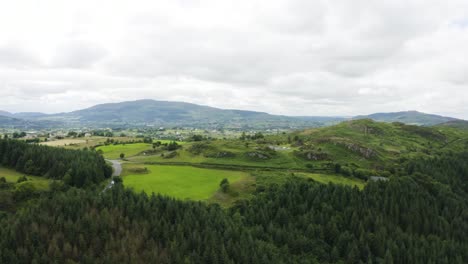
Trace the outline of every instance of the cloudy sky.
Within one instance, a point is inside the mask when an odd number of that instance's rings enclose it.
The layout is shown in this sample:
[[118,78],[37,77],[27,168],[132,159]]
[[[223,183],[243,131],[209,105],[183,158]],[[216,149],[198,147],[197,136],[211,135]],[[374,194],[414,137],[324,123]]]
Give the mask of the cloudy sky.
[[304,0],[226,1],[222,0],[120,1],[15,0],[0,2],[0,109],[14,112],[25,111],[59,112],[75,110],[101,103],[147,98],[190,102],[224,108],[249,109],[289,115],[350,115],[389,111],[416,110],[453,116],[468,119],[468,1],[464,0],[365,0]]

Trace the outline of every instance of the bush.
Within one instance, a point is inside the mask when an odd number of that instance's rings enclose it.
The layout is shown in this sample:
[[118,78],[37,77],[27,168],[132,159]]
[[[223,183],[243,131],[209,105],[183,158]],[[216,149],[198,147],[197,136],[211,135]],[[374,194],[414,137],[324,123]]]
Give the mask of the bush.
[[202,135],[194,135],[191,137],[191,141],[202,141],[204,139]]
[[122,178],[117,176],[112,178],[114,179],[113,180],[115,184],[122,184],[123,182]]
[[354,174],[355,177],[358,178],[365,180],[366,180],[371,176],[376,174],[369,170],[365,169],[356,169],[353,174]]
[[21,176],[23,177],[18,178],[17,183],[19,183],[23,182],[28,181],[27,177],[25,176]]
[[220,185],[222,192],[226,193],[228,190],[230,186],[230,184],[227,178],[225,178],[221,181]]
[[191,154],[198,155],[202,153],[207,150],[210,150],[214,149],[209,143],[203,142],[198,142],[200,143],[195,143],[187,149]]
[[53,180],[54,181],[50,181],[49,186],[50,191],[53,192],[58,192],[66,190],[67,188],[63,181],[59,181]]
[[14,192],[14,199],[17,201],[19,201],[34,197],[35,196],[37,191],[36,188],[32,182],[24,182],[16,185],[16,188]]
[[167,155],[163,156],[165,159],[168,159],[176,157],[178,154],[176,151],[171,151],[173,152],[169,152]]
[[177,142],[173,141],[169,143],[166,148],[167,150],[172,151],[176,150],[181,147]]
[[338,163],[337,162],[334,166],[334,169],[335,173],[341,173],[341,165]]
[[340,169],[341,174],[343,174],[345,176],[352,176],[353,172],[351,168],[345,166],[341,166],[341,171]]

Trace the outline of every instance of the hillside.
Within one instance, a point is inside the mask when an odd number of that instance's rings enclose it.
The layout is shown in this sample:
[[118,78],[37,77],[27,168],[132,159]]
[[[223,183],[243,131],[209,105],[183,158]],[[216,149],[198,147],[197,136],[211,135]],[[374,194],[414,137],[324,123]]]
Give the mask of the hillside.
[[365,116],[357,116],[352,119],[372,119],[376,121],[387,122],[399,122],[407,124],[429,126],[457,120],[459,119],[448,117],[437,115],[422,113],[417,111],[402,111],[404,112],[382,113],[377,113]]
[[361,168],[381,169],[398,167],[402,161],[418,157],[428,157],[449,150],[460,151],[466,148],[467,135],[454,130],[441,130],[437,128],[407,125],[400,123],[388,123],[378,122],[368,119],[363,119],[343,122],[334,126],[316,129],[310,129],[292,135],[298,139],[295,144],[300,146],[300,156],[313,160],[333,161],[342,164],[347,164],[352,167]]
[[0,110],[0,116],[9,117],[19,119],[33,119],[47,116],[48,115],[43,113],[37,112],[27,112],[11,113],[7,111]]
[[[467,137],[456,138],[464,134],[454,128],[425,127],[393,123],[382,123],[364,119],[344,122],[334,126],[268,136],[247,133],[236,139],[200,139],[184,142],[117,142],[113,139],[91,151],[54,148],[10,140],[0,140],[0,160],[2,165],[21,172],[55,180],[49,182],[48,188],[36,189],[36,178],[15,177],[12,169],[2,169],[6,176],[0,183],[0,263],[47,262],[79,263],[84,262],[149,263],[416,263],[456,263],[467,263],[466,197],[468,191],[467,178]],[[112,172],[102,157],[116,158],[123,152],[121,176],[105,181]],[[128,246],[128,250],[121,250],[122,243]],[[421,252],[433,252],[420,257]]]
[[439,127],[448,127],[460,129],[464,130],[468,130],[468,121],[462,120],[455,120],[453,121],[446,122],[444,123],[438,124]]
[[1,110],[0,111],[0,116],[7,117],[12,117],[13,114],[9,112]]
[[14,127],[24,127],[26,124],[26,122],[22,120],[13,118],[11,117],[0,115],[0,124],[1,124],[3,128]]
[[34,129],[46,127],[40,122],[33,122],[21,119],[5,116],[0,115],[0,124],[2,128],[6,128],[27,129]]
[[[132,154],[126,156],[128,160],[137,163],[161,164],[196,165],[231,169],[235,168],[252,169],[266,169],[329,172],[333,171],[335,164],[349,168],[351,174],[358,169],[367,170],[363,178],[373,175],[387,175],[402,167],[405,161],[416,158],[423,157],[427,158],[436,155],[453,151],[457,152],[465,149],[468,142],[468,133],[463,133],[454,129],[442,130],[438,128],[407,125],[400,123],[390,123],[378,122],[368,119],[343,122],[334,126],[304,130],[299,132],[281,134],[262,137],[251,134],[242,139],[220,140],[205,140],[201,142],[184,142],[180,149],[175,150],[167,150],[162,146],[154,149],[148,144]],[[126,145],[105,147],[104,153],[116,149],[115,153],[131,153]]]
[[34,129],[43,129],[53,127],[59,127],[63,125],[63,123],[57,121],[45,120],[32,120],[22,119],[4,116],[0,115],[0,128],[23,129],[21,130]]

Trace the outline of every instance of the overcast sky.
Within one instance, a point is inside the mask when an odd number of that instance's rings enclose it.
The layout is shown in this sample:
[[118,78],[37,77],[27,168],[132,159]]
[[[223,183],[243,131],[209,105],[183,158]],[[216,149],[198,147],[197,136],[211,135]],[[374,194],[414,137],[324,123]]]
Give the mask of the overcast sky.
[[15,0],[0,2],[0,109],[15,112],[24,111],[61,112],[79,109],[97,104],[146,98],[160,100],[184,101],[217,107],[255,110],[288,115],[351,115],[404,110],[416,110],[468,119],[468,0],[379,0],[267,1],[181,0],[162,1],[44,0],[29,1]]

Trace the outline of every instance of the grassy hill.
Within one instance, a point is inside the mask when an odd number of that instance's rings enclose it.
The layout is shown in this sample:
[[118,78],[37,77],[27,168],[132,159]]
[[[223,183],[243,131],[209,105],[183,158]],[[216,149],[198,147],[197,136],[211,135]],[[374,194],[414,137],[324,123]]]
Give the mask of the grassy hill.
[[[439,156],[468,149],[468,132],[450,127],[427,127],[393,123],[377,122],[370,119],[362,119],[343,122],[334,126],[303,130],[292,133],[284,133],[268,136],[246,134],[242,139],[218,139],[187,142],[180,142],[177,149],[168,149],[167,141],[155,147],[151,144],[122,144],[103,146],[97,148],[107,158],[117,158],[120,153],[125,153],[123,182],[139,191],[166,193],[174,197],[200,199],[229,206],[239,199],[247,197],[256,189],[273,184],[280,184],[295,177],[305,178],[325,184],[330,182],[352,186],[362,189],[371,176],[393,177],[402,174],[411,160]],[[219,192],[219,181],[225,177],[232,182],[231,193]],[[231,177],[235,171],[245,174],[242,178]],[[178,193],[171,189],[174,185],[179,186]]]
[[[376,122],[369,119],[346,121],[335,126],[304,130],[289,134],[282,134],[255,139],[206,140],[199,142],[188,142],[176,150],[169,151],[163,146],[153,149],[148,145],[138,150],[139,154],[129,149],[131,156],[127,156],[130,161],[139,163],[154,164],[189,165],[230,169],[309,171],[330,173],[334,172],[336,164],[348,168],[352,171],[359,170],[368,175],[382,175],[387,176],[401,166],[407,160],[418,157],[428,157],[450,151],[460,151],[466,149],[468,142],[468,133],[452,128],[442,129],[438,127],[425,127],[393,123]],[[119,152],[126,153],[125,149],[117,146]],[[103,152],[111,158],[110,153]]]
[[458,151],[464,149],[465,145],[451,143],[455,141],[467,141],[467,135],[453,130],[441,130],[437,128],[408,125],[401,123],[390,123],[376,122],[369,119],[363,119],[344,122],[336,126],[318,129],[307,130],[296,134],[303,142],[301,146],[301,152],[305,155],[310,152],[312,158],[317,157],[317,159],[332,160],[336,162],[349,164],[355,167],[365,167],[375,169],[379,169],[387,167],[398,167],[398,163],[403,160],[419,156],[430,156],[448,150],[454,150]]

